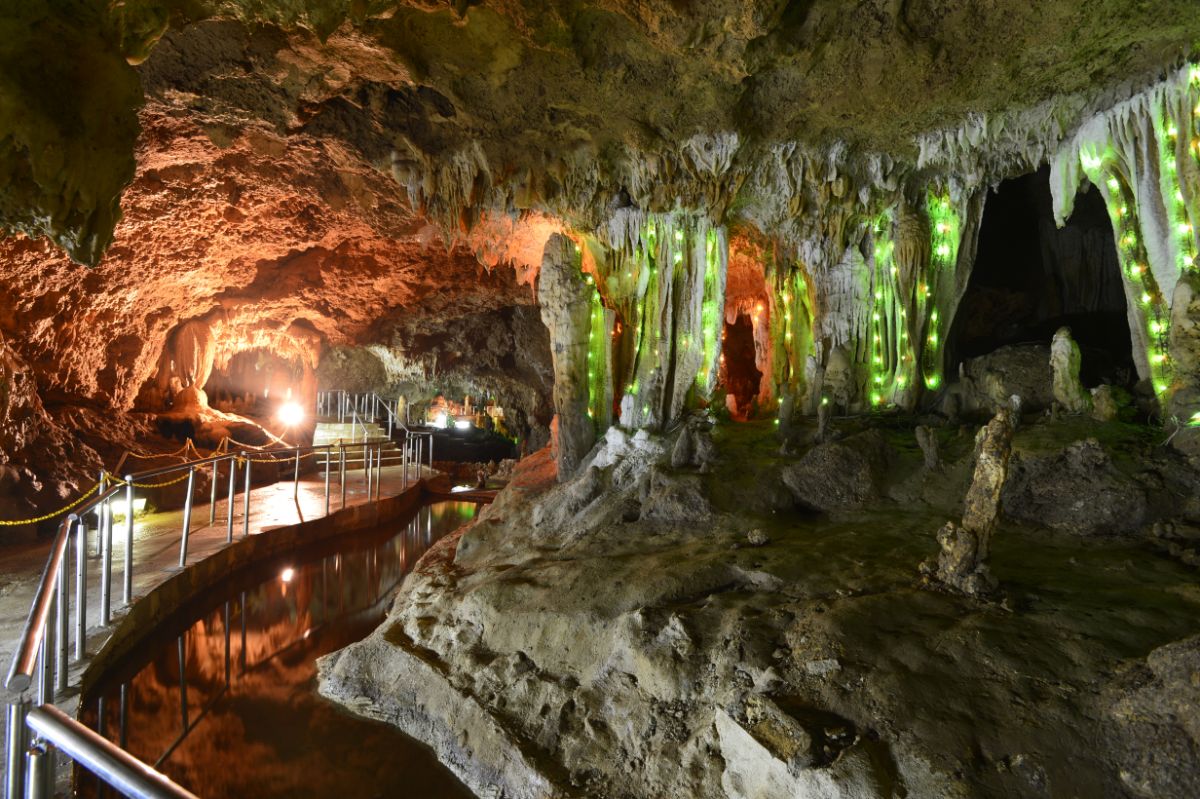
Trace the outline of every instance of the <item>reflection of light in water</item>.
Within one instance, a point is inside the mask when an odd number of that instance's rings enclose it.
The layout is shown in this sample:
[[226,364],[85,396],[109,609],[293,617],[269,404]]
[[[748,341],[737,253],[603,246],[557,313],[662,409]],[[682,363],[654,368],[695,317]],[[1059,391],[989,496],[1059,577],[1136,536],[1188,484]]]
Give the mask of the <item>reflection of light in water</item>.
[[[152,764],[165,755],[160,768],[207,799],[251,796],[292,799],[336,795],[414,795],[467,798],[462,788],[425,750],[396,732],[368,726],[319,700],[313,692],[316,657],[360,639],[384,619],[393,594],[411,564],[424,554],[427,544],[457,529],[477,508],[472,502],[444,502],[420,509],[386,542],[347,542],[346,549],[318,560],[282,567],[256,588],[232,591],[224,604],[200,615],[182,635],[182,648],[174,637],[150,648],[158,651],[126,685],[125,714],[118,685],[105,688],[105,736],[114,741],[125,739],[130,752]],[[355,756],[394,764],[377,770],[355,770]],[[84,700],[86,719],[95,726],[98,711],[95,692]],[[297,754],[306,764],[297,769]]]

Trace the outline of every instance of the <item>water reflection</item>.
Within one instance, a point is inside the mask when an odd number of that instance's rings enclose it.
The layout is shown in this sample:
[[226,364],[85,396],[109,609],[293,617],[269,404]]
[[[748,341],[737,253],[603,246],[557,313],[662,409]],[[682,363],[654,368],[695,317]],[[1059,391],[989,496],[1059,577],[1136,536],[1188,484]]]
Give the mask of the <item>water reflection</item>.
[[[173,638],[147,646],[143,658],[112,670],[112,681],[98,686],[84,700],[83,721],[204,798],[231,797],[471,797],[470,793],[420,744],[388,726],[352,716],[315,694],[315,658],[365,637],[385,617],[390,598],[411,566],[433,542],[475,516],[473,503],[441,502],[422,509],[394,537],[349,545],[336,552],[301,563],[288,563],[211,599],[207,607],[174,624]],[[89,775],[78,774],[82,795],[102,794]]]

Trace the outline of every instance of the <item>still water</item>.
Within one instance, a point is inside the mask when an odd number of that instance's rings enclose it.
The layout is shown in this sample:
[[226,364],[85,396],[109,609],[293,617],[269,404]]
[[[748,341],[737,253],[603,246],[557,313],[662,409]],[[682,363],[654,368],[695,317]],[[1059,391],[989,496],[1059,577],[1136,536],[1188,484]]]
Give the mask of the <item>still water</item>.
[[[468,797],[472,796],[425,746],[386,725],[354,716],[316,694],[316,658],[364,638],[381,622],[404,575],[431,544],[475,516],[475,504],[443,501],[423,508],[399,529],[366,536],[292,560],[273,563],[268,570],[237,580],[165,625],[165,635],[148,643],[133,659],[109,671],[109,678],[84,697],[84,722],[205,799],[224,797],[339,797]],[[79,774],[81,794],[94,797],[98,791],[90,775]]]

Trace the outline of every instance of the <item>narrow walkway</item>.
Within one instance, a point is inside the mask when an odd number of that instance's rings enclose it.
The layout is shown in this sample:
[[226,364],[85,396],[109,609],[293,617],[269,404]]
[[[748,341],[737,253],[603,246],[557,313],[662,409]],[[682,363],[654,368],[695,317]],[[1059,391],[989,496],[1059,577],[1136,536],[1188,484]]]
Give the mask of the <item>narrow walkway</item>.
[[[9,668],[49,554],[51,541],[0,550],[0,703],[6,705],[19,697],[1,686]],[[133,591],[134,602],[178,572],[183,510],[176,510],[136,517],[134,526]],[[290,479],[252,489],[249,531],[251,535],[322,517],[325,509],[324,474],[302,476],[297,487]],[[88,584],[87,588],[89,625],[87,650],[90,655],[99,650],[126,611],[122,599],[124,551],[124,521],[114,524],[112,607],[113,623],[107,628],[98,627],[100,595],[100,557],[96,550],[95,529],[89,532]],[[210,503],[194,505],[188,551],[188,565],[199,561],[226,546],[228,505],[224,499],[219,499],[215,510],[216,524],[209,525]],[[347,471],[346,507],[369,503],[362,468]],[[402,466],[381,468],[379,497],[401,494],[403,482]],[[239,490],[234,503],[234,542],[242,539],[244,496]],[[330,479],[330,512],[340,510],[340,485],[336,472]],[[76,702],[75,689],[71,689],[55,703],[73,716]],[[76,686],[78,676],[88,664],[87,659],[70,664],[71,684]],[[418,478],[416,467],[410,467],[410,486]],[[421,477],[429,478],[437,473],[424,466]],[[0,746],[0,774],[3,770],[5,753]],[[72,585],[72,615],[74,611],[74,590]],[[32,687],[28,697],[36,699]]]

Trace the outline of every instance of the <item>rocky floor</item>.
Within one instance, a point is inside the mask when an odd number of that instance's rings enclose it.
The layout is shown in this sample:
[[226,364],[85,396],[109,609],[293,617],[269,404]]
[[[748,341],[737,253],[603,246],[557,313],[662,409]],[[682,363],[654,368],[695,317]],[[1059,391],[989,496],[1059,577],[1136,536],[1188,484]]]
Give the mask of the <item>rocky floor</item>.
[[465,534],[443,541],[408,579],[387,623],[366,640],[322,661],[321,692],[422,738],[482,796],[1191,797],[1200,794],[1200,579],[1194,566],[1197,465],[1161,447],[1163,435],[1142,428],[1076,419],[1028,422],[1018,431],[1004,500],[1006,519],[993,540],[990,566],[1001,590],[991,602],[971,600],[922,585],[917,565],[937,551],[934,533],[958,511],[972,461],[973,429],[939,428],[943,467],[926,469],[909,420],[840,422],[836,439],[813,447],[807,430],[793,431],[794,446],[783,456],[770,424],[720,425],[698,466],[679,463],[677,438],[610,433],[573,481],[556,485],[547,452],[522,461],[511,485]]

